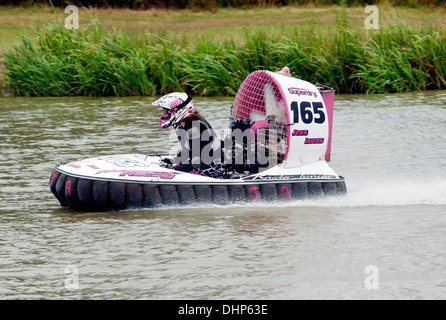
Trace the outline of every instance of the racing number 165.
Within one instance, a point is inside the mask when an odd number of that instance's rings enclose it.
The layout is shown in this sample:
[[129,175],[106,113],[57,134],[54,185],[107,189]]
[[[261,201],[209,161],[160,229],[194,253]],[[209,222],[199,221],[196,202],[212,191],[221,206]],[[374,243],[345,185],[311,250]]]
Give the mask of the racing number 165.
[[323,110],[323,106],[322,102],[314,102],[302,101],[300,104],[300,109],[298,102],[294,101],[291,104],[291,109],[293,112],[293,123],[299,123],[299,117],[303,123],[308,124],[314,122],[320,124],[325,123],[325,114]]

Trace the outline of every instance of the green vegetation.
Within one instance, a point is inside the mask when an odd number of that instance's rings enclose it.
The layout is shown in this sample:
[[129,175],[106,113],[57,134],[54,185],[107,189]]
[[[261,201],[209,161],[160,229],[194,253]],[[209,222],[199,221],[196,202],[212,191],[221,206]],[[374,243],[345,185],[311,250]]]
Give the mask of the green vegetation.
[[[216,15],[199,13],[183,17],[191,24],[207,19],[218,18],[226,22],[226,27],[219,26],[212,30],[223,30],[223,36],[197,36],[198,30],[184,29],[184,25],[175,25],[176,34],[171,34],[161,27],[157,32],[138,32],[134,29],[117,30],[110,27],[111,18],[99,23],[95,18],[79,30],[68,30],[59,23],[39,28],[35,36],[23,35],[20,42],[3,53],[7,86],[17,95],[34,96],[54,96],[77,95],[97,96],[112,95],[156,95],[178,90],[182,90],[194,95],[234,95],[240,84],[249,73],[258,69],[278,70],[287,65],[294,75],[314,83],[319,82],[335,87],[338,93],[377,93],[446,88],[446,32],[443,25],[411,26],[396,19],[391,23],[385,23],[377,30],[365,30],[363,8],[352,10],[338,8],[325,11],[326,20],[319,18],[317,9],[312,12],[301,25],[277,23],[266,26],[257,25],[254,17],[279,12],[283,22],[289,18],[283,8],[240,11],[223,11]],[[167,13],[162,11],[152,13],[148,20],[155,25],[157,20],[154,14],[173,21],[182,16],[180,12]],[[233,31],[230,20],[226,16],[240,15],[241,26]],[[137,19],[129,14],[119,18],[110,13],[116,19]],[[354,22],[357,14],[361,14],[359,22]],[[380,21],[389,17],[383,14]],[[247,21],[246,14],[253,14]],[[284,9],[290,11],[296,8]]]

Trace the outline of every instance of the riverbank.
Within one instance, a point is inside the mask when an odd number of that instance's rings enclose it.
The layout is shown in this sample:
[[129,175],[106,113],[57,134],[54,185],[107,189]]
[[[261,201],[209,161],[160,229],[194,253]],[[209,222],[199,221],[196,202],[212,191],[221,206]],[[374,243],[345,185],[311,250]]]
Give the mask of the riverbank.
[[[110,10],[80,11],[80,29],[75,31],[56,26],[36,28],[35,33],[23,37],[14,50],[4,49],[8,87],[18,95],[48,95],[52,96],[75,95],[155,95],[175,90],[183,90],[195,95],[234,95],[239,85],[250,72],[262,68],[276,71],[286,65],[292,70],[293,75],[312,82],[320,82],[333,86],[340,93],[382,93],[446,88],[446,66],[444,61],[446,32],[441,8],[403,9],[380,7],[379,30],[368,30],[364,28],[365,8],[345,8],[335,6],[322,8],[294,7],[220,10],[216,13],[183,11],[155,10],[144,12],[125,10]],[[66,15],[58,10],[56,20],[61,22]],[[47,13],[41,16],[42,21],[48,20]]]

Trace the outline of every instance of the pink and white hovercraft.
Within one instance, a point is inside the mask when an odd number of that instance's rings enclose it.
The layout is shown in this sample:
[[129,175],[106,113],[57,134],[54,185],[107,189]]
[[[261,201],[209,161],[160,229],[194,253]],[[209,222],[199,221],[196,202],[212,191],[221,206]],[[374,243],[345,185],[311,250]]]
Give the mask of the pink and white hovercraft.
[[251,72],[240,86],[231,109],[230,124],[231,135],[222,141],[222,160],[218,170],[196,174],[177,171],[163,164],[160,155],[124,154],[101,156],[56,165],[50,176],[50,189],[62,206],[82,210],[104,211],[154,207],[195,205],[199,203],[226,204],[238,202],[269,201],[290,201],[321,197],[345,195],[346,191],[345,179],[333,171],[328,164],[330,160],[334,101],[334,90],[326,86],[307,82],[290,76],[289,69],[285,67],[281,72],[262,71]]

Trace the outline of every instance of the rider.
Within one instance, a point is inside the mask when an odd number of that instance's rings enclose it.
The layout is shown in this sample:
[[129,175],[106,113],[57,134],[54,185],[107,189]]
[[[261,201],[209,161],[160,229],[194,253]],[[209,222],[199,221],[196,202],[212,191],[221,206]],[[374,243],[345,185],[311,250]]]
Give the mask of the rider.
[[194,110],[194,104],[191,97],[185,93],[177,92],[173,92],[164,96],[152,103],[152,106],[161,107],[163,110],[163,115],[159,121],[161,128],[165,129],[171,126],[175,129],[181,146],[181,150],[174,158],[164,158],[162,161],[172,166],[173,169],[187,172],[199,173],[201,170],[213,167],[221,162],[221,143],[212,127],[202,116],[198,110]]

